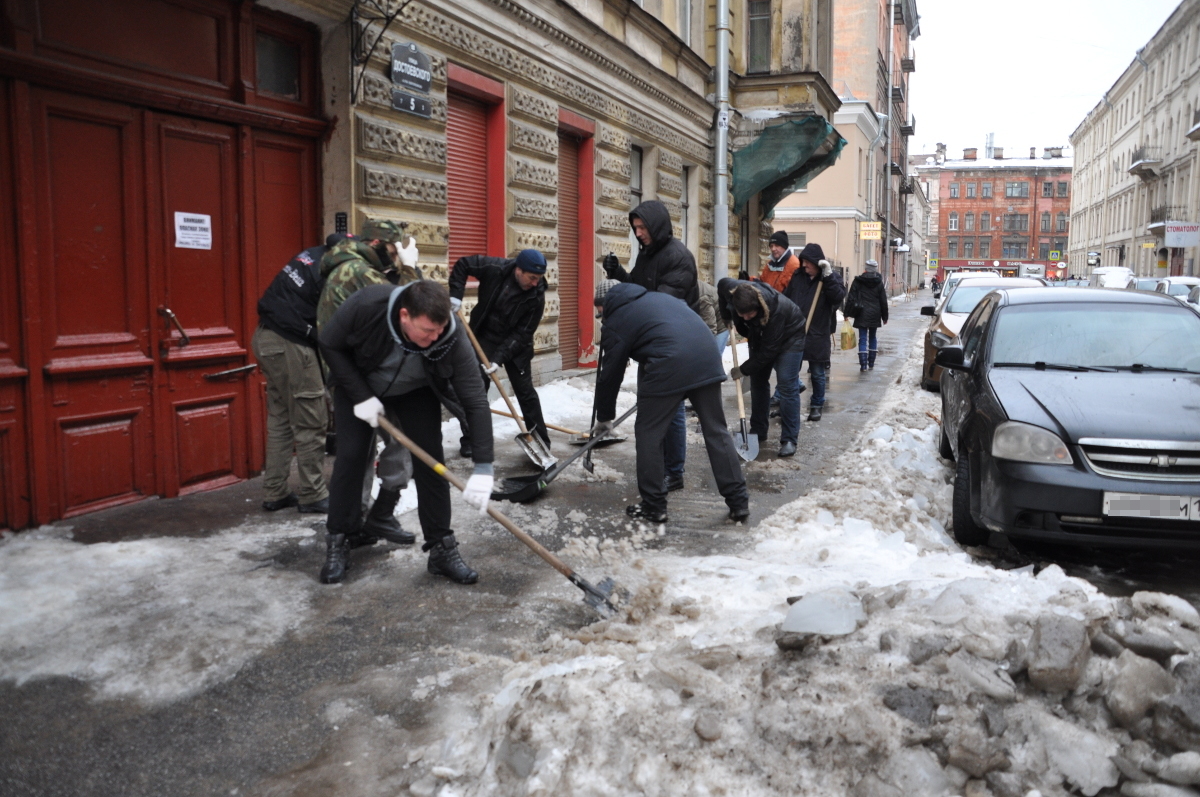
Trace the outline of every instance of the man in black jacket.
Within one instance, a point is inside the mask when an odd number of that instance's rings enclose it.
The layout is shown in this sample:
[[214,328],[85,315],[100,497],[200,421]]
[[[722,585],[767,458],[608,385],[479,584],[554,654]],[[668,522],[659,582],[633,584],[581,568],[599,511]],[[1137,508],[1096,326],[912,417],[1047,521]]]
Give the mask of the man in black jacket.
[[[630,225],[639,243],[639,250],[633,271],[628,273],[611,253],[604,259],[602,265],[609,279],[636,284],[651,292],[661,292],[682,300],[697,313],[701,313],[697,266],[694,257],[682,241],[675,239],[668,209],[661,201],[650,200],[641,203],[629,213]],[[686,416],[682,401],[668,431],[664,450],[667,491],[682,489],[686,455]]]
[[[807,331],[804,349],[804,359],[808,361],[812,385],[809,420],[818,422],[821,418],[831,357],[831,338],[836,322],[836,311],[840,307],[846,291],[839,274],[833,272],[831,264],[824,258],[823,251],[818,244],[808,243],[800,253],[801,269],[795,273],[784,294],[798,307],[806,320],[817,299]],[[817,295],[818,284],[822,289],[818,300]]]
[[[485,396],[490,383],[490,374],[503,365],[519,404],[526,427],[540,436],[549,449],[550,442],[538,395],[534,388],[531,367],[534,350],[533,336],[544,314],[547,263],[543,254],[535,249],[524,249],[513,259],[474,255],[461,258],[455,263],[448,280],[452,307],[456,313],[461,305],[468,277],[474,277],[479,281],[476,306],[471,311],[469,323],[490,363],[483,374]],[[470,430],[464,426],[460,449],[461,456],[470,457]]]
[[[446,288],[430,280],[420,280],[402,286],[370,285],[352,294],[323,326],[319,338],[330,371],[339,444],[330,489],[326,562],[320,574],[321,583],[336,583],[344,577],[351,540],[361,526],[360,492],[368,447],[381,414],[398,419],[403,432],[436,460],[442,461],[441,405],[452,406],[451,388],[471,423],[475,468],[463,491],[463,499],[486,513],[492,487],[493,439],[488,405],[478,377],[478,362],[473,348],[453,318]],[[425,542],[422,550],[429,551],[428,571],[463,584],[475,583],[479,575],[462,561],[451,527],[450,485],[437,473],[414,457],[414,476],[417,488],[418,514]]]
[[[301,512],[324,513],[328,507],[328,491],[322,471],[327,420],[324,386],[319,360],[316,322],[317,306],[324,281],[320,272],[320,262],[328,249],[348,236],[336,233],[328,237],[324,246],[311,247],[294,256],[275,277],[258,302],[259,325],[251,341],[254,354],[266,381],[268,420],[263,485],[266,498],[262,508],[272,511],[298,505]],[[296,454],[300,484],[299,495],[289,490],[287,484],[293,448]]]
[[780,399],[780,457],[795,456],[800,425],[799,371],[804,353],[804,317],[794,303],[765,283],[723,278],[718,284],[719,312],[726,323],[732,322],[749,344],[750,357],[731,373],[732,378],[749,377],[751,386],[751,408],[750,429],[763,442],[769,433],[770,375],[774,370]]
[[628,516],[656,523],[667,523],[667,493],[664,477],[663,447],[666,431],[683,399],[688,399],[697,413],[717,487],[727,504],[731,520],[744,521],[749,515],[748,491],[733,440],[726,423],[719,385],[726,377],[710,331],[701,318],[681,301],[637,285],[617,284],[595,301],[602,306],[601,369],[597,376],[595,403],[598,435],[611,430],[618,393],[629,358],[638,362],[638,408],[635,426],[638,488],[642,502],[626,507]]

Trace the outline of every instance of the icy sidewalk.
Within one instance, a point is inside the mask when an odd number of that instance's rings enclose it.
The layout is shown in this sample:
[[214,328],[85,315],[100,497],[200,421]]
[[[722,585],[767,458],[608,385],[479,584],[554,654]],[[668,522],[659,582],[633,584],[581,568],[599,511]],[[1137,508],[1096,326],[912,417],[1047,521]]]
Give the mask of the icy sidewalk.
[[[1169,783],[1200,783],[1200,756],[1177,751],[1200,749],[1194,652],[1200,648],[1196,610],[1169,596],[1140,593],[1131,600],[1112,600],[1055,567],[1004,571],[976,563],[947,536],[951,470],[936,455],[938,398],[915,387],[921,357],[918,340],[902,383],[893,389],[855,448],[840,458],[831,486],[788,504],[756,529],[753,546],[742,556],[684,558],[649,552],[599,563],[633,593],[622,617],[553,637],[502,676],[504,688],[446,713],[390,776],[424,795],[711,795],[1048,795],[1116,793],[1140,796],[1194,794]],[[806,634],[801,610],[789,617],[788,597],[835,605],[814,619],[847,624],[848,634]],[[583,537],[568,546],[573,558],[598,551],[599,540]],[[795,633],[780,632],[786,618]]]

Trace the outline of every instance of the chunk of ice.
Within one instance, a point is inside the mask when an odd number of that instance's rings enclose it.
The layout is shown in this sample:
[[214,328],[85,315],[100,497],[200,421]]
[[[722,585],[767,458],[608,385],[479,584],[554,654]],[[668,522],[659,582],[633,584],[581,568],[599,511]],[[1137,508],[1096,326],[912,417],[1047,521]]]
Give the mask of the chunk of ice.
[[893,436],[893,428],[885,424],[877,428],[868,436],[868,440],[880,439],[886,442],[891,440]]
[[789,632],[830,635],[842,635],[851,633],[858,628],[859,623],[866,621],[866,615],[859,598],[845,588],[835,587],[806,595],[790,607],[782,626],[782,631]]

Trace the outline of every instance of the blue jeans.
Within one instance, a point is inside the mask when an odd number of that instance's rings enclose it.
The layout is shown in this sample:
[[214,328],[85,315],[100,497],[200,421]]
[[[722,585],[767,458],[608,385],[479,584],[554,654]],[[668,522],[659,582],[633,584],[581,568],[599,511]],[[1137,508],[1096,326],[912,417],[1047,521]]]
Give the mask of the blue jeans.
[[667,430],[664,440],[664,467],[667,475],[682,476],[685,468],[686,452],[686,421],[685,404],[681,400]]
[[860,354],[866,354],[868,351],[868,334],[869,336],[869,351],[877,351],[877,337],[878,327],[872,328],[858,328],[858,347]]
[[810,398],[810,406],[822,407],[825,402],[825,395],[828,378],[828,371],[829,365],[826,363],[817,363],[810,361],[809,366],[810,380],[812,384],[812,394]]
[[780,441],[796,443],[800,425],[799,372],[803,357],[803,340],[798,348],[780,353],[770,369],[764,369],[750,376],[751,390],[751,408],[750,431],[758,435],[760,441],[766,439],[769,428],[770,381],[771,369],[776,373],[776,388],[780,401],[779,407],[781,432]]

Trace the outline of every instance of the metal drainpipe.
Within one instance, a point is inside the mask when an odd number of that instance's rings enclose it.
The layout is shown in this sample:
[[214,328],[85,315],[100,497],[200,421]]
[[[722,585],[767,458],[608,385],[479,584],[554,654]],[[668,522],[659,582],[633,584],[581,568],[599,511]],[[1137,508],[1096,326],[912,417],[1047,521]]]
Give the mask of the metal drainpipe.
[[731,43],[731,31],[729,19],[729,0],[717,0],[716,12],[717,20],[715,75],[717,106],[718,104],[716,139],[713,157],[715,178],[714,234],[715,249],[712,281],[714,285],[729,273],[729,216],[728,131],[730,114],[729,91],[729,51]]
[[[866,215],[868,220],[873,220],[873,215],[875,211],[874,192],[874,173],[877,149],[881,140],[885,133],[884,126],[890,118],[890,115],[876,112],[876,121],[880,126],[868,149],[867,192],[867,204]],[[868,246],[873,250],[873,244]],[[869,253],[867,259],[872,259]]]
[[893,63],[894,56],[895,10],[895,0],[889,0],[887,32],[888,37],[887,60],[887,89],[886,100],[889,117],[886,123],[885,148],[885,219],[883,239],[883,247],[889,282],[894,268],[891,243],[891,169],[891,146],[892,108],[893,104],[892,93],[894,76]]

